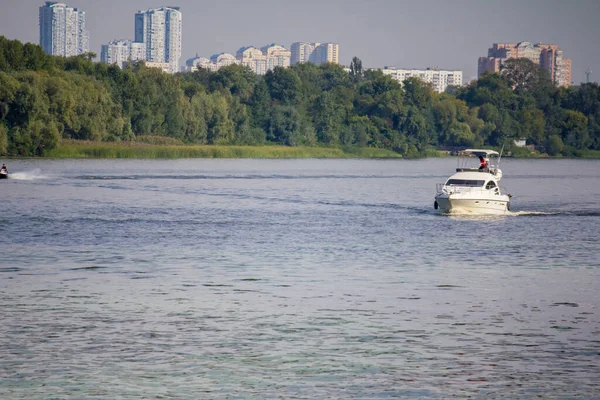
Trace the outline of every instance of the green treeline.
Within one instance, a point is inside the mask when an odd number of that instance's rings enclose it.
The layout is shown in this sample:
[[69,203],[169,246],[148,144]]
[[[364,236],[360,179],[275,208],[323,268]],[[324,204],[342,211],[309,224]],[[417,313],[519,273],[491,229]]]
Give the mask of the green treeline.
[[487,74],[467,87],[451,88],[444,94],[435,93],[429,85],[415,78],[408,79],[402,85],[379,71],[363,70],[359,59],[355,58],[348,73],[339,65],[298,64],[290,68],[276,68],[263,76],[257,76],[247,68],[234,65],[212,72],[206,70],[172,75],[138,64],[122,70],[116,66],[92,62],[93,54],[67,58],[46,55],[38,45],[0,38],[0,154],[23,155],[44,155],[57,147],[62,139],[111,142],[133,142],[149,136],[168,138],[179,144],[257,146],[269,144],[289,146],[345,148],[370,148],[391,150],[405,156],[422,155],[433,148],[446,147],[511,146],[512,140],[522,138],[551,155],[585,156],[600,148],[600,87],[596,84],[583,84],[578,87],[558,88],[553,85],[546,72],[527,60],[509,60],[500,74]]

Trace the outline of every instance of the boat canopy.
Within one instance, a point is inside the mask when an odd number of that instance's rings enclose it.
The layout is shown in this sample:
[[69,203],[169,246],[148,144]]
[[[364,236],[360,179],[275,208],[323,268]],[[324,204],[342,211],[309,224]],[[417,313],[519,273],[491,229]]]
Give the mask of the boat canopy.
[[473,155],[478,157],[481,156],[487,158],[490,156],[499,156],[499,154],[497,151],[486,149],[466,149],[461,152],[461,154],[466,156]]

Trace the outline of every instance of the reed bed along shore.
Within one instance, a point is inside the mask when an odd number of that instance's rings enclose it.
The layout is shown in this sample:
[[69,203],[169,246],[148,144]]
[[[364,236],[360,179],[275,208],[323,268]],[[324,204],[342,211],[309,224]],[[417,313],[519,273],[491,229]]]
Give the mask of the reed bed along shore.
[[267,159],[318,158],[403,158],[400,154],[388,150],[371,148],[343,148],[266,146],[240,146],[206,145],[154,144],[135,142],[102,142],[67,140],[62,140],[56,148],[45,152],[45,156],[51,158],[108,158],[172,159],[181,158],[263,158]]

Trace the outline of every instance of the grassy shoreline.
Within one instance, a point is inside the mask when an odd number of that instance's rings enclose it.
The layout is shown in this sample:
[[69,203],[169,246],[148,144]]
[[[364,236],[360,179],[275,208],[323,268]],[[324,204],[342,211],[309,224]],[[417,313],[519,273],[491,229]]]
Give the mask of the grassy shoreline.
[[277,159],[310,158],[403,158],[400,154],[388,150],[371,148],[344,148],[308,147],[266,146],[193,145],[167,144],[154,144],[135,142],[102,142],[63,140],[56,148],[45,152],[44,158],[72,158],[76,159],[95,158],[118,159],[122,158],[143,159],[209,158],[254,158]]
[[[269,145],[261,146],[205,145],[187,145],[175,140],[166,141],[162,138],[156,138],[156,142],[150,142],[146,140],[133,142],[115,142],[83,141],[67,139],[63,139],[56,148],[45,152],[43,158],[68,159],[170,159],[193,158],[218,158],[277,159],[319,158],[324,159],[348,159],[352,158],[371,159],[390,159],[444,157],[450,157],[445,150],[429,150],[423,154],[407,157],[389,150],[373,148],[343,147],[296,147]],[[504,157],[537,159],[600,159],[600,151],[588,150],[583,151],[576,155],[566,156],[551,156],[523,149],[518,149],[510,155],[505,153]]]

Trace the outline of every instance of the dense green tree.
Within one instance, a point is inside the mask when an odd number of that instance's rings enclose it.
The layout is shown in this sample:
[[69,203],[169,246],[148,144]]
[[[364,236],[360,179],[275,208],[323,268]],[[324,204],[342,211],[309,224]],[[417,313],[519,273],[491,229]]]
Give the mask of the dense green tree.
[[293,69],[279,67],[275,67],[274,69],[267,72],[265,76],[265,81],[267,85],[271,99],[283,105],[289,105],[294,104],[299,97],[301,90],[301,80]]
[[51,149],[55,147],[60,139],[60,135],[54,121],[49,121],[45,122],[40,120],[29,122],[28,127],[28,133],[31,139],[31,147],[29,150],[29,155],[43,155],[44,149]]
[[407,109],[407,111],[402,127],[402,132],[405,132],[406,136],[410,138],[420,151],[425,150],[429,141],[426,119],[417,107],[412,106]]
[[9,40],[2,36],[0,36],[0,71],[10,72],[15,71],[20,71],[25,69],[26,61],[25,63],[24,45],[19,41],[13,40]]
[[247,105],[241,103],[240,97],[232,97],[230,102],[231,102],[229,109],[229,117],[232,121],[234,125],[234,138],[233,143],[240,145],[259,145],[264,144],[266,137],[264,130],[255,128],[251,125],[252,117]]
[[208,95],[204,92],[200,92],[192,97],[189,101],[189,106],[185,107],[184,112],[184,117],[186,122],[183,142],[189,143],[206,144],[208,140],[207,135],[207,131],[208,129],[204,112],[205,108],[205,99]]
[[350,65],[350,75],[356,83],[362,79],[363,75],[363,70],[362,61],[357,57],[353,57],[353,58]]
[[256,81],[256,76],[249,67],[234,64],[232,65],[221,68],[210,77],[210,87],[211,91],[218,91],[227,90],[233,95],[240,98],[242,102],[247,103],[252,93],[252,89]]
[[208,144],[228,144],[233,142],[234,136],[234,122],[230,119],[228,99],[216,93],[212,93],[204,98],[203,106],[205,115],[205,119],[207,126],[207,138]]
[[271,107],[271,97],[266,83],[264,79],[259,79],[256,83],[252,94],[249,100],[249,102],[251,109],[253,127],[261,129],[265,131],[268,130],[268,125],[270,117]]
[[7,154],[8,146],[8,130],[4,125],[0,124],[0,155],[4,155]]
[[321,71],[320,90],[325,91],[330,91],[335,89],[339,87],[348,87],[350,84],[350,78],[348,74],[341,65],[337,64],[329,63],[318,66]]
[[10,108],[14,100],[17,91],[19,87],[19,83],[14,77],[3,72],[0,72],[0,121],[5,120],[10,112]]
[[329,145],[334,145],[338,143],[342,125],[345,114],[343,108],[338,105],[334,100],[332,94],[329,92],[324,92],[319,96],[318,96],[312,108],[312,112],[314,125],[319,142]]
[[300,114],[298,112],[294,107],[277,105],[272,108],[267,139],[276,143],[289,146],[295,146],[301,143],[301,127],[302,123]]
[[404,81],[404,85],[403,87],[405,95],[405,103],[410,106],[413,106],[419,109],[423,109],[430,108],[433,102],[434,92],[431,85],[422,81],[415,77],[410,77]]
[[561,105],[565,108],[581,112],[585,115],[593,115],[596,117],[600,117],[600,86],[595,83],[585,83],[575,89],[570,89],[564,94],[564,98]]
[[321,85],[322,69],[310,62],[303,63],[297,63],[290,68],[294,70],[300,79],[301,83],[301,93],[303,101],[313,98],[320,94],[322,90]]
[[343,145],[355,145],[361,147],[366,147],[372,140],[372,138],[376,136],[376,128],[367,116],[355,116],[350,118],[342,136],[341,141]]
[[526,58],[510,58],[503,63],[500,67],[501,74],[506,77],[511,87],[516,90],[536,91],[542,79],[550,79],[544,72],[539,65]]
[[565,145],[581,150],[587,148],[591,143],[588,131],[588,119],[584,114],[578,111],[568,110],[566,113],[566,118],[563,124],[562,138]]
[[564,150],[564,145],[560,136],[556,135],[552,135],[546,140],[546,144],[545,145],[547,153],[552,156],[561,155]]

